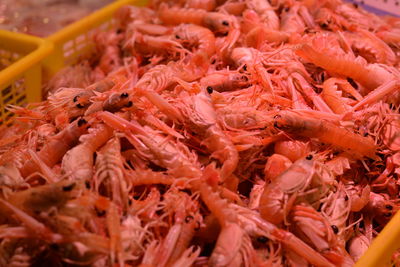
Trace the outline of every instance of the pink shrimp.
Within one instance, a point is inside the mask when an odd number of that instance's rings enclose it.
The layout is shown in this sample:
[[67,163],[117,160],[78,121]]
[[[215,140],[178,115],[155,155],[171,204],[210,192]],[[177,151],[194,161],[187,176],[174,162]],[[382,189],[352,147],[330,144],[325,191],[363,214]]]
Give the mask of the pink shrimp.
[[[87,127],[88,125],[87,121],[81,118],[73,122],[66,128],[54,136],[50,138],[49,142],[37,153],[39,157],[47,166],[52,167],[59,162],[68,150],[78,142],[79,137],[87,131]],[[38,170],[37,166],[32,160],[28,160],[23,166],[20,170],[22,176],[26,177]]]
[[359,157],[365,156],[371,158],[376,158],[375,152],[377,148],[372,139],[362,136],[340,127],[328,121],[319,120],[308,117],[300,116],[300,114],[292,111],[281,111],[275,118],[274,126],[279,129],[283,130],[287,132],[306,137],[317,138],[322,142],[328,143],[349,153]]
[[96,150],[108,141],[111,137],[113,133],[112,129],[108,126],[103,124],[98,124],[88,130],[89,133],[80,137],[81,144],[78,145],[67,151],[62,160],[61,168],[62,172],[68,175],[75,180],[82,181],[88,181],[92,178],[93,172],[93,167],[94,163],[93,156]]
[[390,79],[391,75],[389,74],[385,75],[381,75],[377,70],[369,66],[365,66],[362,64],[350,59],[342,58],[337,56],[327,55],[326,53],[322,53],[316,50],[308,44],[304,44],[299,46],[296,52],[300,56],[310,61],[318,66],[323,68],[331,72],[336,73],[350,77],[355,80],[359,82],[364,86],[370,91],[381,85]]
[[197,25],[189,24],[182,24],[175,28],[174,31],[175,37],[177,40],[179,42],[197,46],[195,50],[195,54],[207,56],[209,59],[215,52],[215,38],[213,33],[208,29]]

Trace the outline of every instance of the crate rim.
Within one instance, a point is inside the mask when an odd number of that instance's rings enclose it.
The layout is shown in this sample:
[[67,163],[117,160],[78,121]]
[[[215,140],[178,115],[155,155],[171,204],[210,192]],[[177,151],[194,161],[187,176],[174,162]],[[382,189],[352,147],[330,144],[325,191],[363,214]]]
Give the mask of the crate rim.
[[52,53],[54,47],[53,43],[45,39],[21,33],[11,32],[4,30],[0,30],[0,35],[13,40],[18,41],[21,43],[29,43],[33,44],[37,46],[37,48],[23,56],[18,60],[0,71],[0,86],[4,86],[11,81],[17,78],[23,73],[29,69],[33,66],[40,63],[44,58]]

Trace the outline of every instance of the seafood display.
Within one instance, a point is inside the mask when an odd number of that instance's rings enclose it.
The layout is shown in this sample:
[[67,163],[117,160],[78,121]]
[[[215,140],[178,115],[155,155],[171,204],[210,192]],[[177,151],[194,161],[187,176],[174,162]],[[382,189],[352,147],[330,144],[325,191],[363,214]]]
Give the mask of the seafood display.
[[[0,266],[353,266],[366,251],[374,239],[399,209],[400,141],[399,107],[400,103],[400,19],[375,16],[354,5],[335,0],[324,1],[260,0],[212,0],[164,1],[152,0],[147,7],[124,6],[116,12],[112,28],[93,33],[94,53],[82,56],[79,62],[60,71],[45,86],[46,100],[23,107],[8,106],[16,115],[12,127],[0,127]],[[392,265],[400,266],[398,252],[390,259]]]

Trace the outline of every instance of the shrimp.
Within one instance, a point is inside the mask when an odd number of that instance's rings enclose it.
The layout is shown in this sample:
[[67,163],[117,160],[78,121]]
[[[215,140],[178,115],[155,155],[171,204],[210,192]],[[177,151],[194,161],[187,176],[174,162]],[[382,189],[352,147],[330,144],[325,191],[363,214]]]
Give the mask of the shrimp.
[[220,92],[231,91],[248,87],[250,86],[250,82],[248,77],[244,74],[236,72],[218,71],[207,75],[200,80],[200,84],[206,88],[211,87],[211,89]]
[[31,215],[34,215],[39,213],[48,211],[52,208],[60,208],[64,206],[67,202],[69,200],[77,196],[78,192],[77,190],[78,188],[76,183],[70,181],[64,180],[59,182],[35,187],[22,191],[17,192],[10,195],[8,199],[9,203],[17,208],[18,208]]
[[155,265],[160,266],[168,266],[178,260],[188,247],[191,240],[194,236],[195,230],[199,228],[201,224],[201,217],[198,213],[198,204],[192,201],[188,195],[183,193],[181,194],[177,194],[178,199],[174,202],[176,210],[175,211],[175,223],[169,230],[167,235],[159,247]]
[[[39,158],[49,167],[52,167],[60,161],[67,151],[77,143],[80,136],[86,132],[88,127],[88,124],[86,120],[82,118],[80,118],[68,125],[69,126],[54,136],[49,138],[49,141],[45,145],[38,153]],[[38,171],[38,167],[31,159],[24,164],[20,170],[22,176],[26,177],[35,172]]]
[[278,154],[272,154],[268,159],[266,164],[264,168],[264,172],[265,180],[268,181],[273,181],[278,177],[292,165],[292,161],[286,157],[282,155]]
[[386,71],[381,72],[376,68],[370,65],[366,66],[354,60],[350,59],[326,54],[327,53],[322,53],[316,50],[308,44],[302,44],[297,48],[296,53],[300,56],[310,61],[316,65],[325,69],[331,72],[340,74],[351,78],[357,81],[367,88],[368,92],[380,86],[394,77],[394,76]]
[[314,162],[312,154],[300,159],[295,162],[285,171],[271,181],[271,183],[265,185],[264,191],[261,197],[259,207],[260,213],[262,218],[274,224],[280,224],[286,217],[289,212],[291,206],[295,200],[298,193],[304,192],[310,184],[315,172],[314,169]]
[[213,152],[212,156],[218,159],[222,163],[221,172],[221,178],[223,182],[228,179],[236,168],[238,161],[238,153],[231,141],[223,132],[217,121],[216,114],[211,102],[209,94],[203,91],[195,95],[187,98],[189,105],[183,106],[183,112],[188,121],[189,125],[191,125],[193,130],[205,138],[202,143],[211,151]]
[[97,153],[96,164],[95,182],[94,180],[96,191],[100,192],[100,195],[106,196],[111,198],[115,204],[119,207],[126,207],[128,204],[128,190],[127,182],[125,178],[122,155],[120,154],[121,148],[119,138],[113,138],[108,141],[106,145],[104,145]]
[[322,204],[321,210],[321,214],[325,216],[330,224],[333,231],[337,236],[339,242],[344,246],[347,239],[346,235],[348,232],[346,228],[346,222],[348,218],[351,211],[351,200],[348,196],[343,184],[339,184],[337,191],[329,196],[326,202]]
[[[351,107],[348,103],[346,103],[344,97],[343,99],[342,94],[338,89],[338,85],[334,85],[341,81],[335,78],[330,78],[323,82],[323,90],[321,94],[322,97],[328,106],[337,114],[343,114],[349,111],[350,111]],[[356,96],[359,96],[358,92]],[[361,95],[360,98],[362,98]]]
[[129,141],[140,151],[140,155],[160,166],[169,169],[168,173],[177,178],[192,178],[199,177],[201,173],[200,169],[196,162],[196,156],[189,152],[187,148],[177,143],[169,142],[161,135],[148,127],[144,128],[136,123],[129,122],[126,120],[110,113],[106,112],[102,112],[97,115],[103,121],[110,126],[123,132]]
[[252,237],[264,239],[266,237],[274,241],[277,241],[281,243],[286,247],[291,250],[305,259],[310,263],[316,266],[335,266],[320,254],[300,239],[290,232],[284,230],[276,227],[275,225],[267,221],[263,220],[257,212],[238,206],[239,205],[230,204],[232,210],[235,211],[239,221],[240,226],[244,229],[245,232]]
[[349,245],[348,250],[350,255],[356,263],[361,257],[367,250],[370,245],[370,242],[366,236],[360,233],[357,233],[354,237],[353,236],[349,242]]
[[315,138],[319,139],[322,142],[327,143],[358,157],[368,157],[373,159],[376,158],[376,146],[372,140],[340,127],[328,121],[314,119],[310,117],[305,117],[296,112],[290,111],[283,111],[276,115],[274,124],[275,128],[280,129],[286,132],[306,137]]
[[311,152],[310,144],[301,140],[284,140],[280,141],[277,141],[274,146],[274,150],[276,154],[280,154],[288,159],[293,162],[305,156]]
[[217,218],[221,228],[215,247],[210,257],[209,262],[209,266],[240,266],[245,259],[251,259],[249,257],[252,249],[252,246],[248,236],[239,225],[236,213],[228,207],[228,203],[219,197],[218,193],[212,191],[212,189],[205,183],[198,180],[191,181],[191,183],[194,188],[198,189],[201,197],[204,202],[209,209]]
[[246,1],[247,6],[250,10],[254,10],[260,17],[260,20],[264,23],[266,27],[264,28],[271,30],[279,30],[280,23],[278,15],[277,15],[272,7],[268,1],[256,0],[249,0],[251,1]]
[[198,47],[195,50],[195,55],[205,56],[209,59],[215,52],[215,38],[213,33],[208,29],[197,25],[189,24],[182,24],[174,28],[175,39],[176,38],[178,42],[185,44],[194,45]]
[[70,176],[73,180],[84,181],[88,181],[92,178],[93,172],[93,167],[94,163],[93,156],[95,151],[110,139],[113,133],[112,128],[104,124],[99,123],[93,127],[89,128],[89,133],[80,137],[79,139],[81,142],[80,144],[67,151],[63,157],[61,167],[62,172]]
[[294,223],[296,228],[305,235],[307,236],[313,246],[324,256],[337,265],[344,264],[355,264],[342,245],[338,243],[338,241],[333,231],[335,231],[329,225],[327,221],[316,210],[311,207],[303,205],[297,205],[293,207],[292,215],[292,219]]
[[229,15],[216,12],[208,12],[204,10],[200,9],[193,9],[179,8],[173,7],[171,8],[166,5],[161,5],[158,15],[161,20],[165,23],[171,25],[178,25],[184,23],[189,23],[207,27],[214,32],[220,33],[224,33],[229,32],[231,24],[233,24],[234,19],[235,18]]

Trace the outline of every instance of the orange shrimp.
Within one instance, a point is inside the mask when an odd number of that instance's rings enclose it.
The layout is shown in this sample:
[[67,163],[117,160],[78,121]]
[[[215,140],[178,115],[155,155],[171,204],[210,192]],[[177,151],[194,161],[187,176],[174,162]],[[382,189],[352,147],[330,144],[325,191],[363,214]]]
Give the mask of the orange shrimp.
[[280,175],[289,168],[292,164],[291,160],[284,156],[279,154],[274,154],[269,157],[265,166],[264,171],[265,180],[268,181],[274,181]]
[[283,111],[276,114],[274,124],[275,128],[283,130],[283,131],[310,138],[317,138],[322,142],[330,144],[334,146],[358,157],[368,157],[374,159],[378,156],[375,155],[377,147],[370,138],[361,136],[334,124],[328,121],[320,120],[309,117],[301,116],[300,113],[292,111]]
[[[79,137],[87,131],[88,125],[87,121],[81,118],[76,120],[70,124],[63,130],[54,136],[49,138],[49,141],[45,145],[38,153],[39,158],[49,167],[52,167],[59,162],[68,150],[78,142]],[[38,167],[32,160],[28,160],[23,166],[20,170],[22,176],[26,177],[35,172],[38,171]]]
[[104,124],[99,123],[95,126],[91,127],[88,131],[89,133],[80,137],[81,144],[78,145],[67,151],[62,160],[61,168],[62,172],[70,176],[73,180],[84,181],[88,181],[92,178],[93,172],[93,167],[94,163],[93,156],[95,151],[104,144],[110,139],[113,133],[112,128]]
[[314,169],[314,161],[312,155],[310,155],[305,158],[300,159],[295,162],[281,174],[273,179],[271,183],[265,185],[264,191],[261,197],[259,207],[260,213],[262,218],[274,224],[280,224],[286,217],[295,198],[297,193],[302,192],[309,186],[315,172]]
[[102,147],[100,151],[97,152],[96,164],[95,165],[96,169],[95,178],[95,187],[99,194],[105,196],[110,197],[113,201],[118,207],[126,207],[128,204],[128,193],[129,187],[127,186],[127,182],[125,178],[123,163],[123,160],[120,153],[121,149],[119,138],[113,138],[108,141],[107,144]]
[[383,75],[376,69],[369,66],[365,66],[362,64],[351,59],[330,55],[320,52],[316,50],[308,44],[304,44],[299,46],[296,50],[296,54],[310,61],[316,65],[325,69],[331,72],[340,74],[351,78],[357,81],[367,88],[369,91],[374,89],[378,87],[387,81],[391,78],[390,74]]
[[231,91],[248,87],[250,84],[249,78],[244,74],[236,72],[219,71],[207,75],[200,80],[201,85],[208,88],[209,85],[213,90],[218,92]]
[[274,148],[275,153],[279,154],[286,157],[291,161],[293,162],[305,156],[311,152],[310,143],[299,140],[283,140],[275,143]]
[[213,33],[209,29],[199,26],[191,24],[181,24],[179,27],[175,27],[174,31],[175,37],[178,41],[184,44],[187,43],[197,46],[195,50],[195,54],[207,56],[209,59],[215,52],[215,38]]
[[332,228],[324,217],[314,209],[312,207],[304,205],[297,205],[293,207],[292,215],[292,219],[295,225],[296,229],[302,233],[307,236],[311,243],[317,250],[322,252],[320,253],[336,265],[345,264],[353,264],[353,261],[343,246],[339,244],[337,239],[334,233]]
[[335,78],[330,78],[323,82],[323,90],[321,94],[322,97],[331,109],[337,114],[343,114],[350,110],[352,108],[344,101],[345,99],[341,96],[341,92],[337,90],[339,88],[334,84],[336,84],[342,81]]
[[190,23],[198,25],[207,27],[214,32],[221,33],[225,33],[229,32],[230,28],[234,22],[234,17],[229,15],[217,12],[208,12],[204,10],[200,9],[189,9],[183,8],[169,7],[166,5],[161,5],[158,13],[160,20],[169,25],[178,25],[184,23]]

